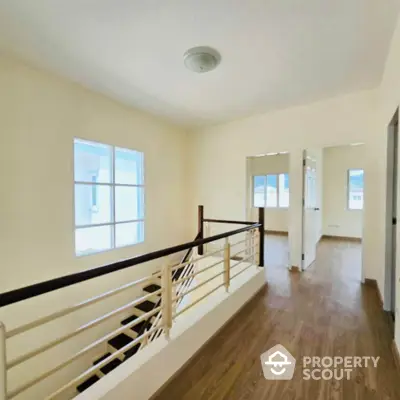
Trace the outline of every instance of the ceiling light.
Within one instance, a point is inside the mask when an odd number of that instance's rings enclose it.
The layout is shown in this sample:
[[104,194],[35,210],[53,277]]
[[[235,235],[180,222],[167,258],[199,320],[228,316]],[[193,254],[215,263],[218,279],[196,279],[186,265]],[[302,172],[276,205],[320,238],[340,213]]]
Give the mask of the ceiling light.
[[213,70],[217,67],[220,62],[221,58],[220,54],[215,50],[209,47],[200,46],[192,48],[186,51],[184,55],[184,63],[187,68],[192,71],[198,73],[204,73]]

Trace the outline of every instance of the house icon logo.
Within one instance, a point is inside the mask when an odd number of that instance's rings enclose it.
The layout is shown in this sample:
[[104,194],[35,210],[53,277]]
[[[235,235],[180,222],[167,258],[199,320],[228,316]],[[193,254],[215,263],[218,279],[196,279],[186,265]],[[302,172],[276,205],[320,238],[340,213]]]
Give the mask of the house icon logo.
[[261,360],[262,367],[265,379],[270,380],[289,380],[293,378],[295,367],[296,361],[294,357],[286,350],[284,346],[280,345],[277,345],[272,348],[260,356]]

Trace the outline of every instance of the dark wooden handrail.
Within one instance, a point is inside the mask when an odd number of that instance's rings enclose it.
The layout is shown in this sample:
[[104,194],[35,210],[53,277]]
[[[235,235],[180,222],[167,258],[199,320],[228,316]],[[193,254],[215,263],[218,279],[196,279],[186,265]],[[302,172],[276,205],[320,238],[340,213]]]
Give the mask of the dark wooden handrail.
[[0,294],[0,307],[2,307],[44,294],[50,292],[79,283],[86,281],[150,261],[151,261],[199,246],[253,229],[262,227],[260,223],[254,223],[251,225],[209,237],[196,240],[179,245],[167,248],[113,263],[76,273],[60,277],[17,289]]
[[233,224],[248,225],[252,225],[255,223],[253,222],[242,221],[228,220],[210,219],[203,219],[204,222],[220,223]]

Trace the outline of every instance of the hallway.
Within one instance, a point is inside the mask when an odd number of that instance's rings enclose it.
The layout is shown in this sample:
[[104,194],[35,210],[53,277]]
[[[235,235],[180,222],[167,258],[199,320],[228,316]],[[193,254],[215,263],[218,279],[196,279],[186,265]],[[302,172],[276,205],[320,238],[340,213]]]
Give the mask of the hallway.
[[[318,246],[317,261],[303,273],[291,273],[285,268],[266,268],[268,286],[255,296],[232,321],[227,324],[189,363],[186,368],[171,381],[155,399],[160,400],[180,399],[191,400],[234,400],[238,399],[311,400],[341,399],[345,400],[400,399],[400,387],[398,383],[398,373],[391,350],[391,334],[374,288],[360,285],[361,244],[324,240]],[[352,372],[350,380],[303,380],[301,360],[302,356],[381,356],[377,368],[356,367]],[[283,344],[298,361],[292,381],[266,381],[262,373],[259,355],[277,344]]]

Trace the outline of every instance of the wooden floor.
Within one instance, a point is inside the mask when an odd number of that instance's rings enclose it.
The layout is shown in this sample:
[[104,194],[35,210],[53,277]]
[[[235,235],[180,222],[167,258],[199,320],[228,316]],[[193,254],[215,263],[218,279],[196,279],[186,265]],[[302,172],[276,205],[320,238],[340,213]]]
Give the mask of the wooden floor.
[[282,235],[266,234],[265,237],[265,264],[269,266],[269,268],[287,268],[289,265],[289,250],[288,235]]
[[[196,355],[188,365],[155,399],[162,400],[216,400],[220,399],[233,400],[257,399],[292,400],[296,399],[309,400],[369,400],[400,399],[400,375],[396,369],[391,349],[392,340],[388,324],[379,304],[374,288],[360,285],[361,244],[323,240],[319,246],[316,262],[303,273],[291,273],[277,265],[265,268],[269,287],[264,289]],[[301,356],[380,356],[378,368],[358,368],[352,371],[351,380],[331,381],[306,381],[302,379],[302,366],[298,364]],[[263,377],[259,355],[277,344],[283,344],[298,361],[293,379],[289,381],[268,381]]]

